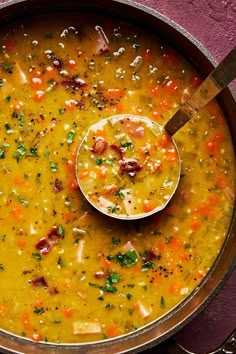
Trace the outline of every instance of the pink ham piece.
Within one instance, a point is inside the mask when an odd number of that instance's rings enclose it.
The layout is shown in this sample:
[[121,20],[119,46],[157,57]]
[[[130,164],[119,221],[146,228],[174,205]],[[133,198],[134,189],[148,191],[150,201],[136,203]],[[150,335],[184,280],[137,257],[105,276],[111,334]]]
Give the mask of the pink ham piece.
[[106,36],[101,26],[95,26],[95,28],[98,33],[98,38],[96,48],[96,55],[103,54],[101,53],[108,52],[110,50],[108,38]]
[[93,321],[89,322],[85,321],[78,321],[73,323],[73,334],[86,334],[97,333],[101,333],[102,331],[102,329],[100,323]]

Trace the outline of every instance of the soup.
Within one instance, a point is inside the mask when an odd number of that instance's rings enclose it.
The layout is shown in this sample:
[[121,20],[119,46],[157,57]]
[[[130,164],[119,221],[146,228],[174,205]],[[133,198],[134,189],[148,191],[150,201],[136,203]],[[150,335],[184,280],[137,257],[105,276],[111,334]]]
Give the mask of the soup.
[[164,126],[170,117],[201,82],[201,78],[183,58],[154,34],[116,19],[83,14],[50,18],[34,18],[1,30],[0,77],[1,106],[0,111],[0,179],[0,276],[1,282],[0,305],[0,328],[15,334],[37,341],[60,343],[76,343],[106,339],[133,332],[158,319],[176,306],[198,286],[214,262],[224,241],[230,224],[235,198],[235,163],[231,139],[225,119],[217,103],[212,102],[175,135],[182,161],[180,184],[171,202],[162,212],[135,222],[113,220],[92,208],[80,192],[75,175],[75,165],[77,149],[89,126],[109,116],[125,113],[146,116]]

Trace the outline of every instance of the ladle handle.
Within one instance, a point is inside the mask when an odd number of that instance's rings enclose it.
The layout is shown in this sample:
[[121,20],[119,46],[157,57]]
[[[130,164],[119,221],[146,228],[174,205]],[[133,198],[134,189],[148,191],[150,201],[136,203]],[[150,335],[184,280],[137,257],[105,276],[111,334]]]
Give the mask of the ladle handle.
[[164,128],[171,136],[173,135],[193,117],[201,109],[209,102],[219,93],[231,82],[236,78],[236,47],[234,47],[218,66],[212,71],[210,75],[206,78],[189,99],[185,103],[172,117],[167,123]]

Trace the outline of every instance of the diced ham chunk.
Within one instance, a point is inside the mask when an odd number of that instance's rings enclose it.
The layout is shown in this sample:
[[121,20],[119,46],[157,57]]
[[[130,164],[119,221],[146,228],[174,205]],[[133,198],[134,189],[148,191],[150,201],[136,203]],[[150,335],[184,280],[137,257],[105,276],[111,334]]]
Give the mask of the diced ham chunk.
[[142,166],[135,160],[121,159],[123,160],[119,160],[119,163],[121,172],[126,172],[132,177],[133,177],[137,174],[135,173],[139,171],[142,169]]
[[99,154],[99,155],[104,153],[106,149],[108,144],[107,143],[104,139],[105,138],[99,137],[97,138],[96,138],[95,142],[92,148],[92,151],[97,154]]
[[102,28],[103,27],[97,26],[94,28],[97,30],[98,34],[98,38],[96,48],[96,55],[97,55],[101,54],[110,50],[108,38],[106,36]]
[[145,128],[142,126],[141,126],[139,122],[135,122],[134,120],[127,118],[128,119],[124,119],[123,124],[123,129],[130,135],[136,138],[142,138],[144,135]]
[[147,318],[150,314],[151,313],[150,310],[149,310],[145,307],[141,301],[138,301],[137,303],[138,309],[143,318]]
[[78,321],[73,323],[73,334],[84,334],[101,333],[102,331],[102,329],[100,323],[96,322],[94,322]]
[[77,261],[78,263],[82,263],[83,261],[83,256],[84,250],[85,240],[80,240],[78,241],[77,252]]

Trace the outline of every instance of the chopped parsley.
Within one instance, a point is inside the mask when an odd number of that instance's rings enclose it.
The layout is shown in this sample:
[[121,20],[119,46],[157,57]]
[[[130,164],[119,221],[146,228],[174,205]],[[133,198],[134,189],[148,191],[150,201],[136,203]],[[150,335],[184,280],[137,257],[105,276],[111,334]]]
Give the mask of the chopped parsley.
[[118,189],[115,193],[115,195],[122,199],[125,199],[125,196],[123,192],[122,192],[124,189],[122,187]]
[[28,207],[29,203],[28,201],[24,199],[19,195],[17,195],[18,200],[22,203],[20,204],[22,204],[27,207]]
[[61,108],[59,110],[59,114],[63,114],[65,111],[65,109]]
[[11,98],[11,96],[7,96],[6,95],[5,100],[6,103],[10,102]]
[[30,156],[38,157],[39,156],[37,152],[37,148],[30,147]]
[[119,212],[120,208],[119,205],[116,204],[112,206],[108,206],[107,209],[108,212],[115,213]]
[[130,141],[127,142],[123,140],[121,141],[120,142],[120,146],[124,148],[129,148],[127,149],[131,148],[132,144],[132,142]]
[[6,235],[5,233],[4,235],[0,236],[0,239],[1,241],[5,241]]
[[64,239],[65,233],[65,231],[62,225],[59,225],[57,229],[62,239]]
[[41,173],[37,173],[36,180],[37,184],[41,184],[41,179],[40,181]]
[[115,256],[110,255],[106,258],[109,260],[113,260],[115,263],[119,263],[122,266],[130,267],[134,265],[138,262],[138,258],[137,254],[135,250],[132,250],[125,253],[118,252]]
[[117,292],[117,288],[114,286],[112,285],[118,283],[120,279],[120,274],[118,273],[110,273],[110,274],[106,276],[105,281],[105,285],[100,285],[96,283],[89,283],[89,285],[94,287],[98,288],[104,292],[115,293]]
[[146,262],[142,265],[141,270],[143,271],[147,271],[149,269],[154,267],[155,265],[155,263],[151,261],[147,261],[149,262]]
[[160,301],[160,306],[161,308],[165,308],[165,300],[163,296],[161,296]]
[[106,60],[111,61],[111,55],[109,54],[108,53],[105,57]]
[[51,161],[50,164],[50,168],[52,172],[56,172],[57,171],[57,167],[55,163]]
[[67,138],[67,142],[69,145],[73,143],[75,135],[75,133],[72,129],[68,134]]
[[113,237],[112,236],[112,241],[113,245],[117,245],[121,242],[119,238]]
[[32,255],[35,259],[40,260],[43,258],[41,256],[40,253],[32,253]]
[[6,72],[10,74],[12,74],[12,71],[14,64],[6,64],[2,63],[1,62],[0,67],[2,67],[2,69]]
[[51,322],[58,324],[59,323],[61,323],[61,320],[59,319],[55,319]]
[[5,126],[7,134],[11,134],[15,132],[14,131],[11,127],[9,123],[6,123]]
[[96,161],[96,165],[98,165],[98,166],[102,164],[103,160],[100,158],[96,158],[95,163]]
[[0,264],[0,270],[4,270],[5,269],[3,264]]

